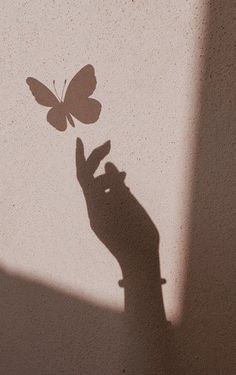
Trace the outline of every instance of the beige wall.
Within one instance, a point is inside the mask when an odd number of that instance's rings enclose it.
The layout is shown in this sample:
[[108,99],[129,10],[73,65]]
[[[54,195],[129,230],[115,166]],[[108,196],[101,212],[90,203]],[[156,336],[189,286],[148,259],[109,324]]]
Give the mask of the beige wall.
[[[72,1],[36,1],[6,1],[1,3],[1,36],[2,40],[1,67],[1,207],[2,214],[1,267],[7,271],[60,290],[104,312],[118,314],[123,310],[123,291],[116,282],[121,278],[121,272],[115,260],[90,230],[84,198],[75,177],[75,141],[77,136],[82,137],[87,153],[110,138],[112,148],[108,159],[127,172],[127,184],[157,225],[161,237],[160,252],[162,276],[168,280],[163,289],[167,316],[175,326],[181,325],[184,309],[183,305],[188,271],[188,259],[189,229],[191,225],[191,204],[195,173],[193,169],[198,151],[196,140],[198,133],[202,71],[208,28],[208,2],[196,0]],[[29,76],[35,77],[51,88],[54,78],[60,91],[65,78],[71,79],[76,72],[87,63],[94,64],[98,84],[94,96],[103,104],[99,121],[95,125],[86,126],[76,122],[75,130],[70,127],[63,133],[58,132],[46,122],[46,109],[36,103],[24,80]],[[119,361],[112,365],[110,355],[109,374],[118,373]],[[108,370],[104,353],[104,363],[95,363],[99,371]],[[95,373],[85,360],[82,374]],[[114,345],[113,351],[120,351]],[[79,305],[76,311],[80,314]]]

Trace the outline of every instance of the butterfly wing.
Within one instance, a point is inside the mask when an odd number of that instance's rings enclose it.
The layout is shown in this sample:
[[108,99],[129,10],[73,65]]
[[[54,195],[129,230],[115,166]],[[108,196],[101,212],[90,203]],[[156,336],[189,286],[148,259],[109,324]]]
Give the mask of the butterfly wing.
[[101,106],[100,102],[94,99],[90,98],[83,98],[85,99],[80,99],[79,104],[78,102],[72,107],[71,105],[69,108],[69,112],[77,119],[81,122],[85,124],[90,124],[95,122],[98,120],[101,110]]
[[94,91],[96,87],[96,81],[95,72],[93,66],[89,64],[89,65],[84,66],[73,78],[69,84],[67,90],[64,101],[65,103],[75,97],[75,99],[79,97],[87,97],[91,96]]
[[27,85],[28,84],[31,91],[37,102],[42,105],[48,107],[52,107],[56,106],[59,102],[55,95],[49,90],[46,86],[36,79],[29,76],[26,80]]
[[28,77],[26,82],[29,86],[32,93],[38,103],[44,106],[49,107],[53,107],[49,111],[47,115],[47,121],[55,128],[60,131],[64,131],[67,126],[66,116],[64,107],[58,100],[54,94],[44,85],[39,81],[32,77]]
[[67,110],[77,119],[81,122],[87,124],[96,122],[98,120],[101,110],[101,106],[100,102],[94,99],[90,98],[96,87],[96,80],[95,73],[94,69],[92,65],[86,65],[77,73],[71,81],[67,89],[64,102]]
[[55,128],[60,131],[65,131],[67,126],[67,124],[66,115],[63,107],[59,102],[58,105],[57,105],[49,110],[47,116],[47,121]]

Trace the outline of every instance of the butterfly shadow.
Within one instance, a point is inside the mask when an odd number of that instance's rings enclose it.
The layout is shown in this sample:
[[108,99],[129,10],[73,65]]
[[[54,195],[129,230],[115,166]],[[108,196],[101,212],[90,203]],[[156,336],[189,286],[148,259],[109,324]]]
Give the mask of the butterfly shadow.
[[92,65],[86,65],[72,78],[66,90],[64,99],[63,97],[66,81],[65,81],[61,97],[60,99],[55,86],[55,80],[53,83],[55,90],[55,94],[42,83],[36,79],[31,77],[27,77],[26,81],[36,101],[42,106],[51,107],[47,115],[47,119],[48,123],[58,130],[61,131],[65,131],[67,127],[67,120],[73,127],[75,126],[73,118],[75,118],[84,124],[91,124],[96,122],[100,116],[101,108],[101,103],[95,99],[89,97],[94,93],[97,83],[94,68]]

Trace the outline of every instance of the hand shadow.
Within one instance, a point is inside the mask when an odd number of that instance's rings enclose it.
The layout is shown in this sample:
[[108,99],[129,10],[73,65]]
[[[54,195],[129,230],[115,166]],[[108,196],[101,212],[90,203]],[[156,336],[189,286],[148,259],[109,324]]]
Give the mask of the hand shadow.
[[161,286],[163,282],[160,275],[160,270],[158,249],[159,245],[159,234],[154,224],[144,209],[130,191],[124,182],[126,174],[119,171],[115,165],[109,162],[105,164],[105,173],[97,177],[93,176],[100,163],[110,152],[110,145],[109,141],[93,150],[86,160],[82,140],[77,139],[76,155],[77,177],[85,197],[91,227],[100,240],[117,260],[121,268],[124,280],[120,286],[124,286],[125,296],[125,312],[127,327],[127,365],[129,369],[128,373],[134,373],[163,374],[171,373],[166,367],[169,361],[169,344],[167,324],[165,316]]

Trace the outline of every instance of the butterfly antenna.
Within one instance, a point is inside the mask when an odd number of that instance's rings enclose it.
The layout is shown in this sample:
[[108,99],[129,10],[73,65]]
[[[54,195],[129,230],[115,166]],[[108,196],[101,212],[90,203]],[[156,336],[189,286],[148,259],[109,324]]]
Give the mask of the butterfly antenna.
[[61,96],[61,100],[62,102],[63,98],[64,93],[67,80],[65,80],[64,83]]
[[59,101],[61,101],[57,92],[55,84],[55,80],[53,80],[53,84],[56,95]]

